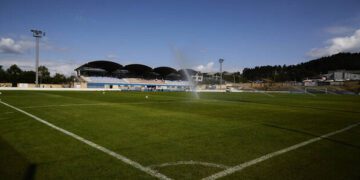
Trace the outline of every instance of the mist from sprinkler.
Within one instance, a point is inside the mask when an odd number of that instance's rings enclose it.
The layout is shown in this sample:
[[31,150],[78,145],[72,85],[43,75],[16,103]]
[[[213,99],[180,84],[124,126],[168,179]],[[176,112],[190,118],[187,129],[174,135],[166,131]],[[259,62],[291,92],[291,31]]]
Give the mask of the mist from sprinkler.
[[193,80],[188,71],[187,70],[187,64],[188,60],[184,53],[180,50],[175,47],[172,48],[172,49],[176,60],[180,67],[180,68],[184,70],[184,74],[188,82],[190,87],[190,91],[191,91],[194,98],[195,99],[200,99],[198,92],[196,90],[196,85]]

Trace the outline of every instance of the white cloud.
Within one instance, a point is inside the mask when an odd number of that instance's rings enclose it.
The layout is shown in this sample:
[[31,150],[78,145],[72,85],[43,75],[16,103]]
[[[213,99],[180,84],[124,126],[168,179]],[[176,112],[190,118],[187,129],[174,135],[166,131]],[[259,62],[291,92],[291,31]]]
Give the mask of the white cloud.
[[210,72],[214,71],[214,62],[210,62],[205,65],[199,65],[195,67],[195,70],[203,72]]
[[69,63],[50,62],[49,62],[45,64],[44,65],[49,68],[49,71],[53,74],[57,73],[64,74],[64,75],[69,76],[74,75],[75,72],[74,69],[80,66],[80,65],[72,63],[69,64]]
[[325,29],[325,32],[330,33],[328,34],[341,35],[353,32],[354,30],[354,28],[345,26],[331,26],[333,27],[329,27]]
[[308,53],[309,56],[314,57],[318,57],[327,56],[335,54],[342,52],[360,52],[360,29],[357,29],[354,34],[350,36],[338,37],[331,39],[327,41],[327,46],[326,46],[322,48],[317,48],[313,49],[309,52]]
[[[0,54],[23,54],[26,52],[31,51],[29,50],[34,51],[35,44],[35,40],[27,37],[23,37],[19,39],[21,40],[15,40],[11,38],[0,38]],[[40,49],[43,49],[49,51],[53,51],[62,52],[70,50],[68,49],[70,48],[61,47],[51,44],[44,38],[40,43]]]
[[16,41],[10,38],[1,38],[0,41],[0,53],[9,54],[20,54],[24,53],[27,50],[32,47],[32,43],[31,45],[29,41]]

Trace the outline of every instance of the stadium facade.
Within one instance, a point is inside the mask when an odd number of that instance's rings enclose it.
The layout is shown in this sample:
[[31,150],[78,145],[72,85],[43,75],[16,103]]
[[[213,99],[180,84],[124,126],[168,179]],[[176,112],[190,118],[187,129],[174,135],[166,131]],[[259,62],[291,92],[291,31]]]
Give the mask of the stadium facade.
[[115,62],[104,60],[98,60],[89,62],[75,69],[77,76],[77,83],[74,87],[81,88],[99,88],[112,89],[127,90],[150,91],[185,91],[193,88],[190,82],[186,78],[186,73],[194,78],[198,78],[199,72],[189,69],[176,70],[176,69],[169,67],[162,67],[152,68],[148,66],[140,64],[131,64],[124,66]]

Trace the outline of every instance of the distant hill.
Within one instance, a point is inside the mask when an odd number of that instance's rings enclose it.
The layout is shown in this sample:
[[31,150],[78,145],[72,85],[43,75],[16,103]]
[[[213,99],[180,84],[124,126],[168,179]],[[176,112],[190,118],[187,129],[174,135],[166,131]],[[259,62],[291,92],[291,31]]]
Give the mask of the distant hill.
[[300,81],[306,78],[310,78],[318,75],[327,73],[329,71],[342,69],[349,70],[360,70],[360,53],[340,53],[334,55],[313,60],[295,65],[291,65],[287,66],[286,65],[280,66],[263,66],[252,68],[245,68],[243,71],[243,79],[249,81],[262,80],[267,79],[275,81]]

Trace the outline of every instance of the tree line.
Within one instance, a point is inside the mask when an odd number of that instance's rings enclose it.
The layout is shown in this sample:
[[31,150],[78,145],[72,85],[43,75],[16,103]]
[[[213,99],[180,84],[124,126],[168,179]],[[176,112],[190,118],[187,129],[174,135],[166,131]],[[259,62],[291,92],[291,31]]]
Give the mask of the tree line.
[[[33,71],[26,71],[15,65],[10,66],[8,69],[4,70],[2,66],[0,64],[0,83],[13,83],[11,84],[16,87],[17,83],[35,83],[35,74],[37,74]],[[57,73],[55,75],[51,76],[49,71],[47,67],[43,66],[39,66],[38,70],[39,72],[39,83],[44,84],[66,84],[72,82],[74,77],[73,76],[69,77],[67,77],[63,74]]]
[[[292,81],[301,81],[307,78],[312,78],[320,75],[321,74],[325,74],[329,71],[342,69],[347,70],[360,70],[360,53],[340,53],[334,55],[320,58],[295,65],[258,66],[253,68],[245,68],[242,73],[238,72],[231,73],[223,72],[223,80],[229,82],[234,82],[265,81],[273,81],[277,82]],[[0,64],[0,83],[11,82],[15,87],[17,83],[35,83],[35,71],[25,71],[21,69],[16,65],[11,65],[8,69],[4,70]],[[68,77],[64,76],[63,74],[57,73],[55,75],[51,76],[47,67],[43,66],[39,66],[39,83],[48,84],[66,84],[71,82],[74,80],[74,76]],[[204,78],[204,83],[216,83],[218,80],[211,78]],[[216,73],[215,76],[220,76],[220,73]]]
[[336,70],[360,70],[360,53],[340,53],[334,55],[320,58],[303,63],[295,65],[288,65],[279,66],[281,65],[273,66],[260,66],[253,68],[244,68],[242,75],[243,81],[249,81],[266,80],[279,82],[288,81],[301,81],[307,78],[310,78],[318,76],[321,74],[325,74],[329,71]]

